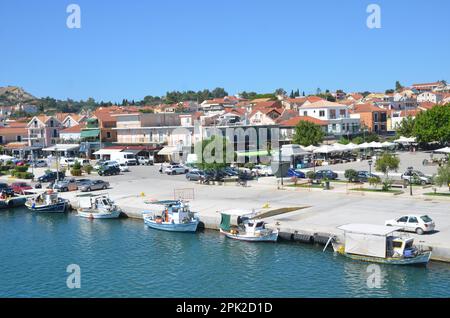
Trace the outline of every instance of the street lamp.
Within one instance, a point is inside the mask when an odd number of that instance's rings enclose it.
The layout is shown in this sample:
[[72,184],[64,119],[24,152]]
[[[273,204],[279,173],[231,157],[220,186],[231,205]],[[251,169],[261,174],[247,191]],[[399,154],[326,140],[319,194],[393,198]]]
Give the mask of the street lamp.
[[371,175],[371,168],[373,163],[372,159],[370,159],[368,160],[369,168],[369,175]]
[[413,175],[413,167],[408,167],[407,169],[409,178],[410,190],[410,196],[414,195],[413,194],[412,191]]

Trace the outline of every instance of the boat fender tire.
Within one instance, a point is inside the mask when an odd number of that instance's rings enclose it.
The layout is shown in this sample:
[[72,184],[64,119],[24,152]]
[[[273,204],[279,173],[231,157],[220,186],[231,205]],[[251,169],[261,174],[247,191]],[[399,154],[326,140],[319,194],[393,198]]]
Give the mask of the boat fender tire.
[[9,200],[7,204],[8,206],[9,207],[13,207],[14,203],[12,200]]

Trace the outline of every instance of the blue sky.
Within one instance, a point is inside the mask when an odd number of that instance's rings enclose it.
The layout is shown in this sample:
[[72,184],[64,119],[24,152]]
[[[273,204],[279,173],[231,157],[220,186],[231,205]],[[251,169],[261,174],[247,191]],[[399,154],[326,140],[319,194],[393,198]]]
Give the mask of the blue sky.
[[[0,0],[0,86],[19,85],[38,97],[49,96],[59,98],[88,99],[119,101],[123,98],[139,100],[146,95],[162,95],[169,90],[199,90],[205,88],[224,87],[231,95],[241,91],[271,92],[280,87],[313,93],[317,88],[334,90],[359,91],[369,90],[380,91],[393,87],[397,79],[406,85],[444,79],[450,81],[450,18],[450,0],[368,0],[319,0],[313,1],[291,0],[173,0],[155,1],[133,0],[76,0],[66,1],[44,0]],[[71,2],[80,5],[82,28],[77,30],[66,28],[66,8]],[[372,2],[381,6],[382,29],[368,29],[366,8]]]

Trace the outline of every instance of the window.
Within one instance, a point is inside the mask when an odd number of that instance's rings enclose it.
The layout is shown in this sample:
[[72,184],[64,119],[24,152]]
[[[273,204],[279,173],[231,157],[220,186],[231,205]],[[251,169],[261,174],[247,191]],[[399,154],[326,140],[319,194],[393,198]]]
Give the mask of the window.
[[307,111],[304,111],[303,114],[305,116],[307,116]]
[[3,136],[0,136],[0,144],[3,144]]
[[53,132],[53,137],[56,138],[58,137],[58,133],[57,129],[54,129]]
[[54,123],[52,119],[50,122],[50,127],[54,127]]
[[408,221],[408,223],[418,223],[418,221],[416,217],[410,217]]
[[378,122],[379,115],[378,112],[376,112],[372,115],[374,115],[374,121],[377,122]]
[[321,117],[325,117],[325,111],[321,110],[320,112],[319,110],[319,116]]
[[408,218],[407,216],[403,216],[405,217],[401,217],[401,218],[396,221],[398,222],[407,222]]
[[401,248],[402,246],[402,242],[398,241],[394,241],[393,244],[393,248]]
[[107,132],[106,137],[108,139],[112,138],[111,137],[111,132]]
[[421,216],[421,218],[424,222],[429,223],[427,222],[432,222],[432,220],[429,216],[425,215],[426,216]]
[[339,111],[341,117],[345,117],[346,115],[346,110],[345,109],[341,109],[340,112]]
[[17,136],[16,139],[17,142],[21,142],[22,141],[22,137],[21,136]]

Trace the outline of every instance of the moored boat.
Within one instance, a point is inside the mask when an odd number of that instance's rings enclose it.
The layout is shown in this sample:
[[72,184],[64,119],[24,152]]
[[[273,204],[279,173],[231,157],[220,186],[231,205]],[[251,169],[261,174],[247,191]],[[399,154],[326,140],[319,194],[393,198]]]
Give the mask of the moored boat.
[[332,245],[335,252],[339,254],[355,260],[379,263],[397,265],[427,264],[431,256],[431,250],[418,246],[414,246],[414,239],[406,236],[399,236],[392,234],[402,229],[398,227],[385,226],[366,224],[347,224],[337,228],[344,231],[344,242],[340,242],[336,237],[330,239]]
[[22,195],[15,195],[17,194],[12,195],[5,193],[1,193],[0,196],[0,209],[5,209],[19,207],[24,205],[27,199],[27,197]]
[[176,232],[196,232],[199,223],[199,219],[196,213],[192,212],[187,202],[180,200],[169,200],[167,201],[159,201],[151,202],[150,210],[144,211],[143,216],[145,224],[151,228],[160,230]]
[[69,200],[59,197],[58,193],[57,193],[50,190],[43,193],[37,195],[30,198],[26,201],[25,205],[29,210],[34,212],[49,213],[63,213],[68,209],[69,205]]
[[278,238],[278,230],[267,229],[265,226],[265,222],[259,219],[254,211],[240,210],[229,210],[221,212],[221,217],[220,232],[229,238],[243,241],[260,242],[276,242]]
[[119,218],[122,212],[122,211],[108,196],[104,194],[94,195],[89,194],[80,196],[80,206],[77,210],[78,216],[86,218],[97,219],[108,219]]

